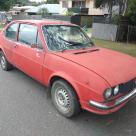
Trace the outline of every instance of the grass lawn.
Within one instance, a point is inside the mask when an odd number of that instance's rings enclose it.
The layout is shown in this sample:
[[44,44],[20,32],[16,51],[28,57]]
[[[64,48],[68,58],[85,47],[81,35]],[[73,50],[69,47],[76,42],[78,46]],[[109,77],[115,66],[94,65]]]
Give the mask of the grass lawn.
[[92,39],[95,43],[97,46],[106,48],[114,50],[128,54],[132,56],[136,57],[136,44],[130,44],[124,43],[120,43],[109,41],[96,39]]
[[5,26],[2,24],[0,24],[0,30]]

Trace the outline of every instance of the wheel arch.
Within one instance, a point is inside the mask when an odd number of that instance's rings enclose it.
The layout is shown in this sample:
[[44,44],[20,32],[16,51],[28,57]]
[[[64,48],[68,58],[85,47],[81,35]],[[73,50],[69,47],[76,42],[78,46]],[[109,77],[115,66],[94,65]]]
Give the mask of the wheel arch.
[[6,56],[6,54],[4,50],[4,48],[3,50],[0,46],[0,52],[2,52],[5,56],[7,60],[8,60]]
[[5,51],[4,50],[1,46],[0,44],[0,52],[3,52],[5,56]]
[[[53,83],[54,82],[58,80],[63,80],[69,84],[74,91],[74,92],[76,95],[79,101],[80,97],[80,93],[79,93],[77,85],[73,82],[71,81],[73,81],[69,76],[69,78],[65,76],[65,79],[64,76],[58,75],[54,75],[50,78],[49,83],[49,90],[51,89],[51,87]],[[50,91],[48,91],[50,92],[52,91]]]
[[0,48],[0,57],[1,55],[1,54],[3,51],[1,47]]

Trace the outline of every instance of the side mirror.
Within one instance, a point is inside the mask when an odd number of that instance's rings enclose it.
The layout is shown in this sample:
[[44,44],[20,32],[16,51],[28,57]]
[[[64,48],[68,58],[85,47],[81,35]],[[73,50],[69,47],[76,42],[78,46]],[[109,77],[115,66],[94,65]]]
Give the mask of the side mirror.
[[38,45],[36,44],[31,44],[31,48],[38,48]]
[[87,26],[86,25],[82,27],[83,30],[87,32]]

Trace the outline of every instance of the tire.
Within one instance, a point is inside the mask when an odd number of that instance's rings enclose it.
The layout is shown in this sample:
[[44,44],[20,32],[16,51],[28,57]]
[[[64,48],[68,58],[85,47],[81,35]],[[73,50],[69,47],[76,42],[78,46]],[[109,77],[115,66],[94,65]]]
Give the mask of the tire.
[[1,50],[0,55],[0,63],[2,70],[7,71],[11,70],[13,68],[11,64],[8,62],[3,52]]
[[65,117],[69,118],[74,116],[78,114],[79,113],[81,108],[80,109],[80,105],[76,94],[72,87],[65,81],[63,80],[58,80],[54,82],[51,88],[51,95],[53,103],[60,114],[64,116]]

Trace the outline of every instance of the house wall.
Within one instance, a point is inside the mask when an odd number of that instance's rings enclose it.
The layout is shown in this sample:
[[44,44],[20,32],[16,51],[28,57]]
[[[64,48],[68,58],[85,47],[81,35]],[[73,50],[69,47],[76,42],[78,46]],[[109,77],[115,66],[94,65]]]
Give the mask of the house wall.
[[64,14],[62,15],[66,14],[66,13],[69,7],[70,9],[72,6],[72,0],[67,0],[68,4],[68,7],[66,8],[63,7],[63,1],[67,1],[65,0],[60,0],[60,3],[59,3],[61,6],[60,14]]
[[101,9],[97,8],[95,8],[94,1],[95,0],[86,0],[86,8],[89,8],[89,15],[103,15],[103,13]]
[[[94,0],[85,0],[86,2],[86,8],[89,8],[89,13],[87,14],[92,15],[103,15],[103,11],[102,10],[98,8],[98,9],[94,7]],[[70,8],[72,7],[72,0],[60,0],[61,9],[60,14],[65,14],[67,12],[67,8]],[[67,1],[68,3],[68,7],[66,8],[63,8],[62,3],[62,1]],[[75,0],[75,1],[76,1],[77,0]]]

